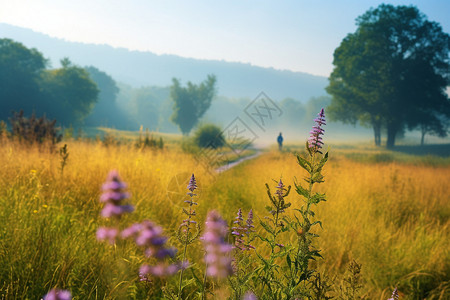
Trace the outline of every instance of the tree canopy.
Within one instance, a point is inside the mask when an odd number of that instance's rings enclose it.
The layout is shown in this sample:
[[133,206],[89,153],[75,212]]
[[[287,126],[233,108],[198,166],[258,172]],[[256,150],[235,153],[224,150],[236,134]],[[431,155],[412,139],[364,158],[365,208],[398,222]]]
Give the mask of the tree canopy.
[[350,123],[360,122],[373,127],[376,146],[381,144],[381,128],[387,129],[387,147],[394,147],[397,134],[407,128],[411,129],[432,123],[434,129],[445,124],[444,120],[450,116],[450,102],[445,90],[450,80],[449,72],[450,68],[449,58],[450,38],[448,34],[443,32],[439,23],[429,21],[415,6],[396,6],[383,4],[376,8],[369,10],[356,20],[357,32],[348,34],[335,51],[333,63],[335,67],[329,79],[327,90],[333,97],[332,102],[328,110],[332,119]]
[[91,111],[99,93],[96,83],[92,81],[87,71],[72,64],[68,58],[61,60],[62,68],[50,70],[46,69],[47,61],[37,49],[29,49],[19,43],[9,39],[0,39],[0,119],[6,120],[10,117],[12,112],[24,111],[25,115],[35,114],[40,115],[44,114],[62,124],[67,125],[81,122]]
[[11,115],[11,111],[17,111],[24,110],[26,114],[31,114],[32,110],[39,105],[39,92],[40,94],[39,80],[41,73],[45,69],[47,62],[43,55],[35,49],[29,49],[19,43],[9,39],[0,39],[0,119],[7,120]]
[[42,77],[42,88],[45,94],[44,95],[48,104],[47,111],[52,118],[55,118],[64,125],[77,124],[83,120],[91,111],[96,103],[99,91],[95,82],[91,80],[88,72],[83,68],[73,65],[68,58],[61,59],[62,68],[45,71]]
[[200,84],[196,85],[190,82],[187,83],[187,87],[182,87],[177,79],[172,79],[173,83],[171,87],[171,97],[173,101],[173,112],[171,119],[174,123],[178,125],[183,134],[186,135],[195,127],[199,120],[208,109],[210,106],[216,91],[215,87],[216,81],[216,77],[213,75],[208,75],[206,80]]

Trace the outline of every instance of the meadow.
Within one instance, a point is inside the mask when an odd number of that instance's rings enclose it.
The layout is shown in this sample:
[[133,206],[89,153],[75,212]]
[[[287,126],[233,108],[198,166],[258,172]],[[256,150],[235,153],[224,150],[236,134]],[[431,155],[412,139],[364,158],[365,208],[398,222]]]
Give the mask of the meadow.
[[[123,228],[147,218],[163,227],[169,244],[179,249],[179,256],[183,245],[175,236],[184,218],[182,210],[186,196],[182,191],[193,172],[197,178],[196,219],[202,228],[208,211],[215,208],[231,226],[239,208],[246,213],[253,208],[256,230],[260,231],[258,224],[267,214],[268,198],[265,183],[274,189],[281,177],[285,185],[294,186],[295,177],[300,183],[306,175],[293,154],[296,150],[281,152],[272,150],[218,175],[197,162],[193,155],[174,145],[165,145],[164,149],[139,149],[127,143],[107,145],[98,141],[76,140],[65,141],[69,154],[67,164],[61,170],[61,157],[57,151],[52,152],[3,140],[0,146],[0,298],[5,299],[38,299],[54,287],[70,290],[74,299],[159,299],[161,295],[176,294],[178,276],[140,282],[138,275],[139,267],[145,258],[132,242],[119,240],[114,244],[97,242],[96,231],[101,226],[111,224],[116,221],[99,217],[103,205],[99,201],[102,185],[111,169],[117,170],[132,196],[127,202],[135,206],[135,211],[122,217],[118,226]],[[349,266],[354,261],[361,266],[358,295],[353,299],[388,299],[396,286],[402,299],[450,299],[450,197],[447,189],[450,176],[450,159],[405,155],[374,149],[361,149],[356,146],[344,147],[330,145],[330,162],[322,169],[325,180],[316,190],[326,194],[327,200],[315,209],[316,217],[322,221],[322,227],[314,226],[314,233],[319,235],[314,244],[324,258],[315,260],[312,265],[330,285],[328,294],[343,300],[342,291],[349,279]],[[198,296],[194,281],[203,277],[204,268],[202,243],[195,240],[186,253],[192,265],[185,272],[185,298],[194,299]],[[202,296],[208,299],[223,299],[232,295],[226,281],[207,280],[207,289],[212,292]],[[294,208],[302,205],[297,194],[292,192],[285,199],[293,204],[285,213],[293,217]],[[256,253],[267,254],[260,241],[254,240],[255,250],[250,252],[250,259],[256,259]],[[280,235],[287,242],[294,238],[291,234]]]

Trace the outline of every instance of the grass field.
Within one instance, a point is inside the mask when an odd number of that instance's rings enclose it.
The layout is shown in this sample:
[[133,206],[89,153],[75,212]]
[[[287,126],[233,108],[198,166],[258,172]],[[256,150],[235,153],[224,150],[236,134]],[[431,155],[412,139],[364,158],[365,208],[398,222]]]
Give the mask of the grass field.
[[[182,220],[183,194],[177,190],[185,184],[180,180],[194,172],[199,184],[197,216],[200,224],[204,221],[207,211],[215,208],[230,224],[240,207],[246,212],[252,207],[258,220],[268,214],[264,208],[268,200],[264,184],[275,186],[281,176],[285,184],[294,185],[294,177],[300,182],[305,175],[291,152],[270,151],[253,160],[245,162],[222,174],[214,176],[194,159],[193,155],[183,152],[176,145],[163,150],[139,149],[125,144],[105,146],[100,142],[68,141],[69,160],[61,173],[59,154],[5,142],[0,147],[0,299],[38,299],[54,287],[71,290],[74,299],[146,299],[152,292],[152,288],[138,281],[137,273],[143,258],[141,251],[128,242],[122,241],[113,246],[96,241],[95,233],[98,227],[112,221],[101,218],[100,188],[110,170],[116,168],[128,186],[135,212],[122,218],[120,222],[122,227],[144,219],[150,219],[164,227],[170,244],[181,250],[180,242],[174,238],[176,230]],[[320,237],[316,246],[322,250],[323,260],[318,260],[316,266],[336,287],[341,284],[349,263],[353,259],[362,265],[363,287],[360,294],[367,299],[388,299],[393,288],[398,286],[402,299],[450,299],[450,198],[448,188],[450,176],[449,157],[423,156],[361,148],[336,146],[330,150],[330,161],[324,169],[325,182],[319,186],[319,191],[326,193],[328,201],[320,205],[316,211],[324,226],[316,230]],[[198,270],[203,269],[201,243],[195,243],[188,253],[189,260],[195,262]],[[177,278],[170,278],[164,281],[155,280],[152,284],[176,289]],[[299,198],[294,192],[287,199],[295,208],[300,206]],[[186,281],[193,277],[186,271]]]

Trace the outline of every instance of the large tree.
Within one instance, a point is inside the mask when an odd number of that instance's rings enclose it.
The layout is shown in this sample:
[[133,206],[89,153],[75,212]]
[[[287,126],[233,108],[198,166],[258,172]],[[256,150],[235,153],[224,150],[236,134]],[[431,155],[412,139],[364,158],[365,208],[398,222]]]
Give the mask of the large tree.
[[19,43],[9,39],[0,39],[0,119],[6,120],[10,117],[11,111],[17,111],[24,110],[26,114],[31,114],[33,110],[40,106],[39,99],[40,90],[39,85],[39,79],[41,74],[45,68],[47,61],[40,52],[35,49],[29,49]]
[[347,35],[335,51],[333,63],[335,67],[329,79],[327,90],[333,97],[329,110],[331,118],[348,123],[360,122],[373,127],[376,146],[381,144],[381,128],[387,129],[387,147],[394,147],[396,135],[407,127],[414,128],[426,124],[426,117],[447,112],[450,102],[445,90],[450,80],[449,72],[450,68],[449,58],[450,38],[448,34],[443,32],[439,23],[429,21],[415,6],[395,6],[383,4],[376,8],[369,10],[356,20],[357,28],[356,32]]
[[216,90],[215,86],[216,78],[214,75],[208,75],[207,79],[199,85],[196,85],[190,82],[187,83],[187,87],[182,87],[177,79],[173,78],[173,83],[171,87],[171,97],[174,103],[173,106],[173,113],[170,119],[176,124],[177,124],[184,135],[188,135],[189,133],[210,106]]

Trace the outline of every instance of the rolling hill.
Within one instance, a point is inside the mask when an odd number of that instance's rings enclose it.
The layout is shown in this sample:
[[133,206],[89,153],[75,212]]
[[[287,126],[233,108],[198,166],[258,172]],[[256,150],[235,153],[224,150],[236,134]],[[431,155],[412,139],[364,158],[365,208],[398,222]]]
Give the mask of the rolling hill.
[[172,55],[158,55],[151,52],[132,51],[122,48],[117,48],[107,45],[100,45],[71,42],[53,37],[27,29],[0,23],[0,38],[9,38],[22,43],[27,47],[38,49],[45,57],[49,59],[52,67],[59,67],[59,60],[64,57],[68,57],[73,63],[83,66],[92,65],[109,74],[117,81],[125,83],[134,87],[145,86],[167,86],[171,84],[171,80],[174,76],[184,83],[188,81],[199,82],[205,79],[207,74],[216,74],[218,81],[218,94],[227,97],[243,97],[254,98],[262,91],[275,100],[291,97],[305,102],[308,98],[326,95],[324,88],[328,83],[326,77],[316,76],[305,73],[259,67],[248,64],[215,60],[203,60],[188,58]]

